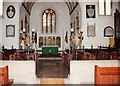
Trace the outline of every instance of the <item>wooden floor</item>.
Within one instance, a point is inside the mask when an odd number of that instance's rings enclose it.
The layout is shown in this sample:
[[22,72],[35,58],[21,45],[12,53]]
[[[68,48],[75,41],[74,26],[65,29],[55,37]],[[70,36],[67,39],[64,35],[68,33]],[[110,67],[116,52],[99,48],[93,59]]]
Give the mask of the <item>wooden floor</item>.
[[47,84],[53,84],[51,85],[59,84],[63,86],[64,86],[64,78],[43,78],[39,80],[41,81],[40,82],[41,86]]

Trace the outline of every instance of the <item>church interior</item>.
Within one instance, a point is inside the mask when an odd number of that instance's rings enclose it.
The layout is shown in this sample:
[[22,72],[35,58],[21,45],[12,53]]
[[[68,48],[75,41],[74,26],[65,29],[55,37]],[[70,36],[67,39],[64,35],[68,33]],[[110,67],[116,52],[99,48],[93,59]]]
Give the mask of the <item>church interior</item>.
[[7,86],[19,84],[24,84],[22,85],[30,84],[35,85],[37,84],[41,86],[44,84],[60,84],[64,85],[71,84],[88,84],[97,85],[101,84],[114,85],[120,85],[120,0],[0,0],[0,33],[1,31],[0,38],[0,86]]

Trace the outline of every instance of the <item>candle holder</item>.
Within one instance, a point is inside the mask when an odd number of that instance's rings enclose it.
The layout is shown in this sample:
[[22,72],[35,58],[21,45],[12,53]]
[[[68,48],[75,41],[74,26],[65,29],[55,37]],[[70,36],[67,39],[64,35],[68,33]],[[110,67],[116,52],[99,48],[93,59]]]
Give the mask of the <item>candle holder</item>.
[[20,49],[30,49],[30,47],[32,47],[35,42],[35,30],[33,28],[32,33],[32,35],[30,39],[30,34],[28,32],[27,34],[24,28],[23,31],[20,31],[19,40]]

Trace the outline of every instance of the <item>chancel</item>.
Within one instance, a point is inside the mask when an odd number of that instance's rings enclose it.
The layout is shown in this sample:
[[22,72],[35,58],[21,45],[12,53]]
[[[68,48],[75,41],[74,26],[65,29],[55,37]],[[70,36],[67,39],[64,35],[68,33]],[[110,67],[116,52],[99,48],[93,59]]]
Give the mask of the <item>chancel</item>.
[[36,84],[40,85],[49,84],[60,84],[64,85],[71,84],[93,84],[97,85],[101,84],[114,85],[120,85],[120,0],[56,0],[12,0],[0,0],[0,33],[1,31],[0,38],[0,86],[8,85],[29,84]]

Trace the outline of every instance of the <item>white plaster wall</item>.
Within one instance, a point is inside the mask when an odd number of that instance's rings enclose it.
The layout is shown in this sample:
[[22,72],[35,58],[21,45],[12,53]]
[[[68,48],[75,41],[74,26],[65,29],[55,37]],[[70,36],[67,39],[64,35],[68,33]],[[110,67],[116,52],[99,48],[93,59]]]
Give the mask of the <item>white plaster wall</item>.
[[[82,27],[84,39],[83,41],[83,45],[85,45],[85,47],[90,47],[92,44],[95,48],[96,47],[100,45],[102,46],[103,45],[108,45],[109,43],[108,38],[104,38],[104,32],[103,34],[104,28],[108,25],[109,25],[113,27],[113,17],[111,16],[98,16],[98,9],[97,11],[98,7],[98,3],[96,2],[94,3],[84,3],[80,4],[83,6],[81,6],[82,8]],[[86,5],[90,5],[89,4],[95,5],[96,11],[96,18],[86,18]],[[87,34],[87,23],[91,23],[91,22],[95,23],[95,28],[96,32],[95,30],[96,36],[94,37],[88,37]]]
[[1,31],[0,38],[0,50],[2,46],[2,15],[0,18],[0,33]]
[[0,67],[4,67],[4,66],[8,65],[9,71],[9,77],[10,79],[14,79],[14,83],[12,84],[40,84],[40,82],[39,78],[36,78],[35,71],[35,61],[2,61],[1,59],[0,63]]
[[[25,28],[25,14],[27,17],[27,22],[29,26],[30,22],[30,16],[23,6],[24,5],[21,5],[20,10],[20,20],[24,20],[23,21],[23,28]],[[21,27],[21,21],[20,22],[20,29]]]
[[[61,49],[64,49],[65,45],[64,42],[65,44],[64,37],[67,30],[69,33],[70,29],[70,20],[69,11],[65,3],[63,2],[52,2],[54,3],[50,2],[38,2],[36,3],[35,3],[32,9],[31,15],[30,18],[30,29],[35,28],[35,29],[37,32],[37,37],[41,36],[42,35],[48,35],[46,36],[53,35],[58,35],[62,37],[62,43],[61,47],[62,45]],[[57,16],[56,19],[56,28],[57,32],[54,34],[48,34],[42,33],[42,14],[45,9],[48,9],[46,8],[50,8],[54,10],[55,10]],[[38,44],[40,42],[36,41],[39,42],[37,43],[37,47],[39,50]],[[38,39],[40,38],[36,38]]]
[[120,64],[120,61],[116,60],[90,60],[92,61],[88,60],[90,61],[70,61],[70,79],[66,80],[66,83],[75,84],[94,84],[94,73],[95,65],[97,65],[103,67],[118,67],[119,66],[120,68],[119,62]]
[[[82,29],[84,38],[83,41],[82,46],[83,44],[86,48],[90,48],[92,44],[94,48],[95,47],[96,47],[100,45],[103,46],[109,45],[109,38],[104,37],[104,28],[109,25],[110,27],[111,25],[114,29],[114,18],[113,14],[114,14],[116,8],[118,8],[118,4],[117,2],[113,2],[112,5],[112,15],[110,16],[99,16],[98,11],[98,0],[88,0],[90,1],[86,0],[85,1],[83,0],[79,0],[80,8],[81,10],[80,11],[80,15],[78,16],[82,17],[80,19],[80,29]],[[86,18],[86,5],[95,5],[96,13],[95,11],[96,15],[96,18]],[[96,36],[94,37],[88,37],[87,34],[87,23],[91,23],[91,22],[95,23]],[[76,10],[72,13],[71,18],[71,20],[72,24],[75,19],[76,13],[77,15],[76,11],[79,11],[79,10],[77,7]]]
[[73,24],[75,20],[75,27],[76,25],[76,20],[77,12],[79,17],[80,22],[79,20],[79,26],[81,30],[81,21],[82,23],[81,16],[81,12],[82,14],[81,9],[80,3],[78,6],[77,4],[77,6],[73,12],[70,16],[70,21],[72,24],[73,29],[74,28]]
[[[19,17],[20,11],[19,13],[20,9],[19,11],[20,3],[18,2],[8,2],[4,1],[4,12],[2,26],[2,45],[6,46],[4,47],[10,49],[11,49],[12,44],[13,45],[15,49],[16,47],[18,50],[19,46]],[[11,25],[9,24],[15,25],[15,37],[6,37],[6,25]],[[7,8],[9,5],[13,5],[14,6],[16,11],[15,16],[11,19],[7,18],[6,12]]]

